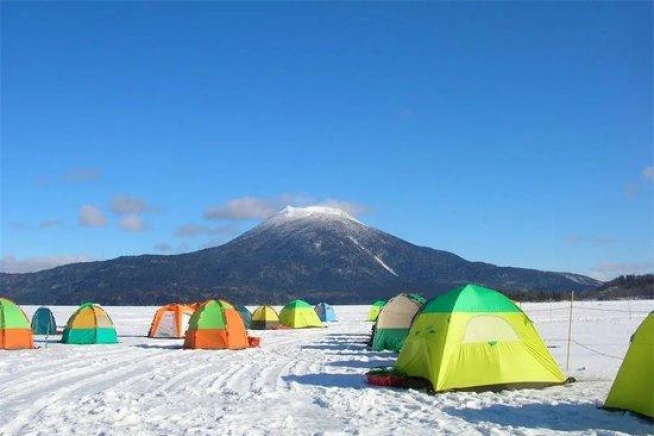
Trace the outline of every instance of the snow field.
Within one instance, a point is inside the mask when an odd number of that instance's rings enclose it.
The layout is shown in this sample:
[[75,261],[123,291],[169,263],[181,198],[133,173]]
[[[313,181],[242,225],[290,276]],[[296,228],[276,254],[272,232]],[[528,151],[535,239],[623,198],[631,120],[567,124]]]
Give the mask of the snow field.
[[[500,392],[427,394],[417,391],[367,386],[363,374],[372,367],[393,365],[395,354],[366,351],[365,344],[372,324],[364,321],[369,306],[335,306],[338,321],[325,329],[254,331],[250,334],[263,337],[259,348],[236,351],[182,350],[182,340],[145,338],[156,307],[106,307],[118,330],[120,344],[87,346],[58,344],[59,337],[36,337],[37,350],[0,351],[0,435],[245,435],[339,435],[346,434],[369,435],[554,435],[654,435],[654,425],[630,415],[599,410],[596,406],[604,401],[627,348],[630,336],[654,305],[654,301],[576,302],[573,309],[572,343],[569,374],[579,381],[568,386]],[[532,319],[560,366],[565,370],[569,303],[526,303],[521,306]],[[51,307],[61,327],[77,307]],[[24,306],[30,318],[37,306]]]

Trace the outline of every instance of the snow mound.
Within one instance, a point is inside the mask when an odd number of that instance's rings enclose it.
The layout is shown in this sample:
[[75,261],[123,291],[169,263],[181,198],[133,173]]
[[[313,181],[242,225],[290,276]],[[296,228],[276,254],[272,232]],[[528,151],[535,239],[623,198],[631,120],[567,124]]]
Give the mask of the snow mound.
[[317,206],[299,207],[287,206],[277,214],[267,220],[268,223],[279,223],[289,221],[304,219],[308,219],[331,220],[335,219],[340,220],[349,220],[361,224],[360,222],[345,210],[333,207],[323,206]]

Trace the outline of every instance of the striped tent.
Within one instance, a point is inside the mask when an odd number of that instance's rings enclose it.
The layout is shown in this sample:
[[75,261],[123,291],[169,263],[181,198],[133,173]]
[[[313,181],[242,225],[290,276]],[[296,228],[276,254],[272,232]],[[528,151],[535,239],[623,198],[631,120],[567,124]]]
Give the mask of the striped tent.
[[190,319],[196,309],[190,305],[180,304],[169,304],[159,308],[155,313],[148,333],[148,337],[155,338],[184,338]]
[[104,309],[98,305],[91,303],[84,303],[72,314],[67,323],[62,336],[61,342],[69,344],[107,344],[118,343],[117,334],[111,319]]
[[252,320],[250,328],[254,330],[258,330],[275,329],[280,323],[278,314],[274,308],[268,305],[265,305],[258,308],[253,312],[252,316]]
[[529,318],[508,298],[496,291],[478,285],[465,285],[428,302],[416,317],[396,362],[395,369],[401,374],[428,380],[436,392],[456,390],[484,390],[511,387],[531,387],[564,384],[566,379]]
[[387,350],[398,352],[400,351],[407,336],[413,320],[415,316],[421,309],[426,301],[422,296],[415,294],[411,294],[401,293],[387,302],[383,307],[377,319],[373,332],[371,343],[372,349],[376,351]]
[[386,303],[386,301],[384,300],[376,300],[372,305],[368,313],[368,315],[366,321],[375,322],[381,310]]
[[207,300],[194,313],[190,320],[188,329],[185,336],[184,349],[242,349],[250,347],[244,323],[239,313],[233,305],[223,300]]
[[306,302],[298,299],[299,300],[293,300],[283,307],[280,313],[280,323],[294,329],[307,328],[324,327],[313,307]]
[[6,298],[0,297],[0,349],[29,349],[34,348],[33,341],[33,335],[28,318],[19,306],[12,301]]
[[57,333],[57,327],[55,319],[53,313],[46,307],[39,307],[32,317],[31,323],[31,327],[33,334],[38,335],[53,335]]

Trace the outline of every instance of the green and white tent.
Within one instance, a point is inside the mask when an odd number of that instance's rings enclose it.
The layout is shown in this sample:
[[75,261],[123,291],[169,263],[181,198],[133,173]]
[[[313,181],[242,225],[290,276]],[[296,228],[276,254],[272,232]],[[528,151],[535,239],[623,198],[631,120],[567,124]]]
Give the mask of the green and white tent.
[[367,321],[375,322],[380,312],[386,303],[386,301],[384,300],[376,300],[372,305],[367,316],[366,322]]
[[426,301],[423,297],[417,294],[411,294],[401,293],[387,302],[383,307],[377,318],[373,331],[371,342],[371,348],[376,351],[389,350],[399,352],[403,345],[404,341],[408,334],[413,320],[416,315],[424,305]]
[[471,284],[456,289],[428,302],[416,317],[395,365],[395,370],[402,375],[426,379],[430,382],[435,392],[458,390],[482,390],[524,387],[539,387],[566,383],[566,379],[529,318],[508,298],[495,290]]

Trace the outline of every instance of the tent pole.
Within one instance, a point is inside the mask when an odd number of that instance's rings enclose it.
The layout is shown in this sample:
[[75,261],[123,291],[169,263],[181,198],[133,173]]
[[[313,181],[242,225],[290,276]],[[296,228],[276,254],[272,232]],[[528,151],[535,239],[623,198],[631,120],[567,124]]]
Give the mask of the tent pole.
[[574,291],[571,292],[570,306],[569,315],[568,336],[567,341],[566,364],[566,373],[568,372],[569,368],[570,349],[571,345],[571,339],[572,321],[572,317],[574,297]]

